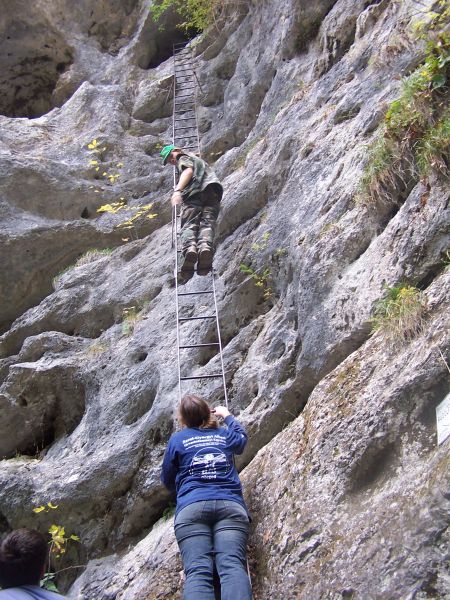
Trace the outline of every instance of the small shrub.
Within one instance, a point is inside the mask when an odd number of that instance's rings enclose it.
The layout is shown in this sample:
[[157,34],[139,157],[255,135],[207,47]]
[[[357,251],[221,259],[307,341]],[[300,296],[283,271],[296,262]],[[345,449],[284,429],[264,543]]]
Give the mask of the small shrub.
[[271,272],[270,272],[269,268],[265,268],[260,274],[247,265],[241,263],[240,268],[241,272],[249,276],[253,279],[255,286],[261,288],[263,291],[263,296],[265,300],[271,299],[273,292],[270,283]]
[[[67,535],[64,526],[53,524],[48,528],[48,533],[50,534],[48,563],[47,567],[50,568],[50,562],[53,564],[65,554],[70,544],[74,542],[79,542],[80,538],[76,534]],[[58,591],[54,579],[60,571],[55,572],[46,572],[40,582],[41,587],[51,591]],[[54,505],[51,501],[46,504],[33,508],[34,514],[47,513],[58,509],[58,505]],[[81,568],[83,564],[72,568]]]
[[150,8],[150,13],[154,22],[158,22],[167,10],[172,9],[184,20],[177,26],[187,32],[201,32],[205,30],[210,26],[217,23],[221,15],[227,12],[230,8],[235,9],[244,2],[233,0],[187,0],[183,3],[176,0],[153,0],[152,4]]
[[393,342],[408,341],[421,332],[423,328],[423,317],[425,309],[425,303],[422,292],[413,286],[403,284],[398,286],[386,288],[386,292],[385,297],[377,301],[372,319],[372,332],[381,331],[386,338]]
[[267,248],[269,239],[271,234],[270,231],[266,231],[261,237],[261,241],[259,242],[253,243],[251,247],[252,249],[253,250],[258,252],[259,251],[264,250]]

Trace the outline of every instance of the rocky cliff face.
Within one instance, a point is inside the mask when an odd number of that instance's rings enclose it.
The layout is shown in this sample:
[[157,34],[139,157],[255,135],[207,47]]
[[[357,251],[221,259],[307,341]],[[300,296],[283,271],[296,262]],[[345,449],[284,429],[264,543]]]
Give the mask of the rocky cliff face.
[[[256,598],[444,598],[446,588],[448,441],[437,448],[434,409],[448,392],[448,186],[442,174],[431,173],[426,182],[409,173],[384,203],[357,199],[370,144],[388,106],[400,93],[401,80],[424,59],[424,44],[410,28],[433,3],[326,0],[316,2],[244,3],[220,27],[192,42],[201,89],[199,113],[203,156],[214,165],[225,186],[215,264],[230,406],[248,428],[250,440],[239,466],[254,522],[250,556]],[[166,442],[173,430],[177,396],[175,309],[169,197],[172,174],[159,163],[158,146],[171,138],[171,43],[182,38],[169,14],[163,31],[149,19],[147,2],[41,0],[32,6],[17,0],[1,15],[0,198],[2,215],[0,449],[0,528],[4,533],[23,524],[44,530],[55,521],[80,537],[61,566],[88,564],[86,569],[65,571],[59,578],[74,600],[180,598],[180,566],[171,522],[160,518],[170,499],[159,483],[159,469]],[[423,325],[407,342],[391,342],[381,332],[371,337],[374,303],[401,280],[422,289]],[[214,373],[219,357],[204,351],[192,351],[182,369]],[[154,219],[143,215],[130,231],[116,226],[137,207],[150,204]],[[185,326],[186,342],[208,341],[214,332],[207,326]],[[119,201],[129,208],[114,214],[96,213],[99,206]],[[196,390],[218,402],[221,388],[208,384]],[[59,509],[35,514],[32,508],[52,501]],[[259,282],[239,269],[242,263],[253,271]],[[186,303],[187,315],[203,308]],[[190,288],[203,289],[195,277]]]

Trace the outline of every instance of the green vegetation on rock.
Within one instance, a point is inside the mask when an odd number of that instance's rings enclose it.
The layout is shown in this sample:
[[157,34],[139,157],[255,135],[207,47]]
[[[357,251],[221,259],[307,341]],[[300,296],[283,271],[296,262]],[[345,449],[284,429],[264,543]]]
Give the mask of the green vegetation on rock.
[[391,200],[400,183],[406,184],[412,177],[427,178],[433,171],[444,177],[448,177],[450,156],[450,111],[448,107],[448,97],[450,74],[450,35],[444,32],[428,43],[425,62],[403,81],[401,96],[391,104],[386,114],[382,128],[369,150],[369,158],[361,181],[360,198],[367,200]]
[[415,287],[405,284],[386,288],[386,292],[384,297],[376,302],[375,308],[372,320],[373,328],[372,332],[381,331],[389,340],[398,342],[409,340],[422,331],[423,325],[423,317],[425,310],[425,302],[421,291]]

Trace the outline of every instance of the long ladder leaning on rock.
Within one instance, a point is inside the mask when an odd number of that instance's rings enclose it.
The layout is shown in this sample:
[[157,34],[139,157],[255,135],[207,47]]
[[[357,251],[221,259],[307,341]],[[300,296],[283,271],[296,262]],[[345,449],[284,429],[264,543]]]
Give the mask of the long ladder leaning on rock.
[[[203,291],[185,291],[189,284],[183,285],[181,292],[178,282],[179,259],[181,255],[180,240],[180,216],[175,205],[172,210],[172,246],[174,250],[175,258],[174,275],[175,279],[177,342],[178,352],[178,389],[180,402],[182,395],[182,382],[187,381],[222,378],[224,403],[228,408],[228,400],[218,313],[214,270],[212,268],[209,275],[201,278],[205,282]],[[174,70],[173,93],[173,143],[176,147],[190,151],[200,157],[199,135],[197,119],[197,87],[199,83],[195,74],[191,47],[185,43],[173,44]],[[208,348],[215,348],[219,351],[221,371],[217,373],[201,375],[182,375],[181,361],[182,353],[192,348]],[[208,343],[181,344],[182,331],[181,324],[195,320],[214,320],[216,325],[216,341]],[[206,314],[195,316],[181,316],[183,306],[182,302],[183,298],[190,298],[195,296],[211,298],[211,310]],[[177,171],[174,166],[174,189],[177,183]]]
[[[179,258],[181,254],[180,244],[180,227],[181,217],[175,205],[172,210],[172,246],[175,255],[174,266],[175,289],[176,295],[176,315],[178,362],[178,382],[179,402],[182,397],[182,381],[222,378],[224,404],[228,409],[228,401],[223,356],[223,352],[218,314],[214,271],[212,267],[208,277],[201,277],[205,282],[206,289],[198,291],[180,291],[178,283]],[[173,129],[172,144],[184,150],[189,150],[201,158],[197,114],[197,86],[200,87],[194,68],[192,50],[188,44],[184,43],[173,44],[174,71],[173,88]],[[221,372],[207,375],[181,375],[181,351],[204,347],[217,347],[220,358]],[[180,344],[181,337],[180,324],[194,320],[215,320],[217,341],[212,343]],[[212,298],[213,309],[209,314],[186,317],[180,316],[181,307],[180,302],[183,297],[204,296]],[[218,579],[216,575],[215,580],[215,590],[216,598],[220,599],[220,589]],[[174,167],[174,190],[178,181],[177,171]],[[247,560],[247,571],[251,582],[249,566]]]

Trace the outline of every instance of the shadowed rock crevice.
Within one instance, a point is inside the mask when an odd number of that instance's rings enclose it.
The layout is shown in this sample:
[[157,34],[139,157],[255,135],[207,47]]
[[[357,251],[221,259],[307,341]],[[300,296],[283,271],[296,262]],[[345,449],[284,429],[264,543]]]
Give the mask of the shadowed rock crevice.
[[55,105],[52,94],[57,85],[60,76],[73,61],[72,50],[60,33],[37,12],[33,5],[23,2],[22,11],[15,4],[11,11],[5,11],[0,22],[0,114],[10,117],[23,117],[36,118],[50,111]]
[[36,369],[36,363],[20,363],[10,367],[8,376],[0,389],[0,405],[2,413],[0,455],[5,458],[20,454],[33,456],[41,452],[60,437],[69,435],[76,427],[84,414],[85,404],[84,386],[77,376],[77,368],[64,364],[64,359],[46,367],[44,358],[41,362],[41,370]]

